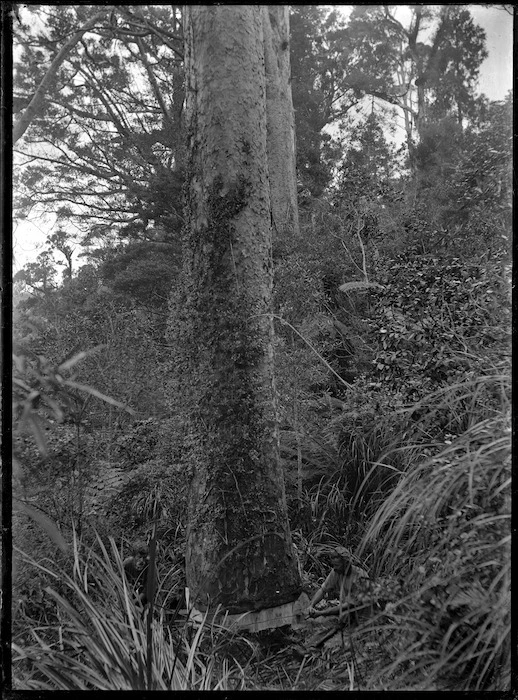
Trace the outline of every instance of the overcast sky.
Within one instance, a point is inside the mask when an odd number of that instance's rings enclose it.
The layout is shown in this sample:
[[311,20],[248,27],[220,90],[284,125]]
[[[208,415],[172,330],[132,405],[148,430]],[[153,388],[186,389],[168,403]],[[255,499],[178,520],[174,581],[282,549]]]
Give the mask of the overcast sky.
[[497,7],[489,8],[476,4],[468,6],[474,19],[486,32],[486,47],[489,55],[481,67],[479,86],[480,91],[493,100],[502,100],[512,87],[513,75],[513,17],[506,11]]

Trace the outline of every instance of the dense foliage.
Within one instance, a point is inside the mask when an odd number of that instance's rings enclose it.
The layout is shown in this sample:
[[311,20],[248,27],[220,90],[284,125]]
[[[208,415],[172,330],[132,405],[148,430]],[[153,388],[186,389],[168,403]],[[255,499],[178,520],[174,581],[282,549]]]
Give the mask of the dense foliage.
[[[63,39],[94,18],[97,24],[70,48],[36,118],[17,145],[17,217],[29,217],[33,208],[58,214],[46,250],[15,275],[14,346],[15,559],[13,633],[15,687],[33,689],[424,689],[501,690],[509,688],[510,390],[510,280],[512,95],[497,103],[475,95],[476,78],[485,53],[484,34],[465,9],[412,6],[410,26],[402,26],[394,6],[356,6],[349,21],[321,6],[296,6],[292,12],[291,54],[296,125],[301,231],[274,240],[276,359],[282,455],[292,532],[305,585],[309,593],[327,572],[324,553],[332,544],[346,544],[355,551],[385,594],[385,603],[332,647],[297,658],[296,632],[275,649],[272,639],[228,633],[207,621],[197,631],[180,621],[187,477],[181,467],[185,434],[173,345],[179,316],[183,170],[181,22],[178,9],[161,6],[76,7],[28,6],[14,27],[18,53],[14,108],[22,113]],[[157,537],[159,591],[153,624],[145,622],[125,582],[121,567],[133,540]],[[394,147],[385,111],[399,106],[415,121],[399,148]]]

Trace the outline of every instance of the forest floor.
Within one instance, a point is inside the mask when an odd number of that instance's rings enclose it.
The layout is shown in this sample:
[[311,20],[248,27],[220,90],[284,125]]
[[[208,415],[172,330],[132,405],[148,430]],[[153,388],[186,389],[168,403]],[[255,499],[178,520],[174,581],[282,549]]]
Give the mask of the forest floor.
[[246,689],[277,690],[369,690],[367,681],[373,668],[382,661],[387,663],[387,640],[379,636],[376,640],[372,633],[367,634],[360,623],[339,625],[335,619],[320,617],[306,620],[304,625],[296,629],[284,627],[254,635],[258,648],[255,657],[247,664]]
[[[234,634],[230,632],[228,640],[222,647],[223,657],[229,665],[240,669],[240,673],[234,676],[236,689],[249,690],[375,690],[384,689],[372,685],[373,672],[376,668],[387,667],[394,658],[398,642],[385,630],[380,629],[379,622],[391,615],[377,606],[371,606],[361,614],[339,623],[337,616],[320,615],[310,618],[304,617],[293,626],[284,626],[256,633],[244,631]],[[417,672],[410,689],[431,689],[425,678]],[[319,603],[320,613],[334,606],[334,600],[327,604]]]

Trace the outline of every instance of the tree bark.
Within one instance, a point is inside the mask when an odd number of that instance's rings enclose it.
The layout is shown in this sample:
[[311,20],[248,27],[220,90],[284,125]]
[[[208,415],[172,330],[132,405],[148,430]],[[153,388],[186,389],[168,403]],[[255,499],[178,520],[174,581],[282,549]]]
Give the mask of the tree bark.
[[274,234],[293,233],[298,235],[299,229],[297,198],[297,183],[295,161],[295,135],[294,114],[290,83],[289,18],[289,6],[285,5],[262,6],[263,14],[264,52],[266,76],[267,126],[267,146],[270,182],[270,192],[274,230]]
[[289,530],[282,470],[280,466],[276,398],[273,369],[273,329],[271,313],[272,276],[271,233],[272,210],[267,149],[267,116],[262,6],[217,5],[184,7],[188,159],[187,220],[185,247],[186,292],[177,334],[179,360],[177,368],[188,432],[187,463],[191,475],[186,560],[187,584],[196,606],[202,610],[220,605],[230,613],[273,607],[296,599],[301,587]]

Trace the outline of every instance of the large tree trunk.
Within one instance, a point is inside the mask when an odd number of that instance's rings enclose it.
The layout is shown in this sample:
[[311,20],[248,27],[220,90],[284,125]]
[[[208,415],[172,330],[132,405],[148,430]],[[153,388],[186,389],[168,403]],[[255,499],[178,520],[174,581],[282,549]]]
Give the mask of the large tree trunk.
[[264,60],[263,9],[259,6],[185,6],[186,114],[188,134],[188,169],[186,263],[187,291],[179,340],[182,346],[180,372],[184,378],[182,394],[189,426],[188,463],[191,473],[186,561],[187,585],[198,609],[220,605],[231,613],[273,607],[294,600],[300,592],[300,581],[290,537],[282,472],[280,466],[273,360],[271,225],[272,213],[267,152],[266,78]]
[[274,230],[274,234],[299,233],[295,147],[295,134],[294,115],[290,83],[289,16],[289,5],[263,6],[264,55],[266,75],[267,125],[267,146],[270,182],[270,192]]

